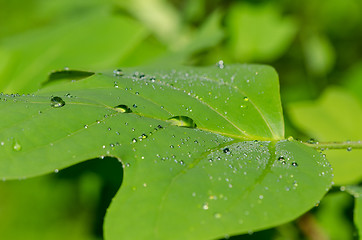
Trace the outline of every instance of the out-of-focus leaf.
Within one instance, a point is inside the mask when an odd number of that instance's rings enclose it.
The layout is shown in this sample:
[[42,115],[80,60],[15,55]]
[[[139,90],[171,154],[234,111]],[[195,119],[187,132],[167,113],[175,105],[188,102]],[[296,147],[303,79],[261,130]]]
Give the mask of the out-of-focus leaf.
[[347,73],[344,78],[344,80],[343,82],[350,92],[354,93],[359,99],[359,100],[362,105],[362,62],[358,62],[360,63],[356,63]]
[[319,206],[316,210],[316,219],[319,224],[328,235],[329,239],[334,240],[348,240],[353,239],[353,225],[349,221],[345,213],[351,202],[351,198],[348,194],[340,192],[328,194],[324,197]]
[[10,181],[0,182],[0,210],[1,214],[0,221],[0,239],[23,240],[23,239],[32,240],[46,240],[50,239],[59,240],[65,239],[74,240],[95,240],[92,229],[94,218],[93,212],[100,193],[99,188],[99,183],[100,179],[86,179],[93,184],[93,191],[96,191],[96,195],[91,195],[96,198],[91,198],[89,194],[80,203],[79,198],[84,197],[79,191],[79,182],[61,181],[57,180],[52,176],[47,176],[21,181]]
[[278,8],[273,5],[252,5],[244,3],[237,3],[232,6],[226,20],[229,37],[230,54],[238,61],[271,61],[276,59],[282,55],[290,45],[295,36],[297,30],[297,26],[294,20],[290,17],[282,16]]
[[334,49],[329,40],[324,36],[313,34],[315,35],[308,36],[303,39],[303,45],[305,57],[306,67],[310,73],[318,76],[322,76],[326,74],[333,68],[335,61],[335,54]]
[[362,187],[360,186],[347,186],[346,189],[346,191],[353,195],[355,198],[354,217],[354,222],[358,230],[360,239],[362,238]]
[[[348,92],[340,88],[334,87],[329,87],[323,94],[320,99],[316,101],[293,103],[288,106],[288,112],[294,124],[310,136],[322,142],[341,141],[348,141],[346,140],[356,141],[361,140],[362,132],[362,110],[361,105],[357,99]],[[338,185],[350,184],[359,181],[362,177],[362,160],[361,162],[362,153],[362,149],[352,149],[352,151],[342,150],[331,150],[325,151],[327,157],[331,163],[334,170],[334,182]]]
[[47,80],[47,74],[52,71],[64,67],[74,68],[84,70],[93,69],[98,70],[112,67],[124,57],[144,39],[148,33],[143,26],[128,17],[112,15],[110,8],[101,8],[83,14],[79,14],[63,22],[6,39],[1,42],[0,48],[0,52],[5,52],[6,56],[5,61],[0,64],[0,87],[1,91],[9,93],[18,92],[29,92],[37,90],[40,86],[41,82]]
[[134,0],[130,1],[126,0],[117,0],[116,3],[131,14],[141,22],[145,26],[158,36],[163,42],[171,45],[177,47],[183,40],[179,38],[182,36],[182,22],[180,14],[169,1],[165,0]]

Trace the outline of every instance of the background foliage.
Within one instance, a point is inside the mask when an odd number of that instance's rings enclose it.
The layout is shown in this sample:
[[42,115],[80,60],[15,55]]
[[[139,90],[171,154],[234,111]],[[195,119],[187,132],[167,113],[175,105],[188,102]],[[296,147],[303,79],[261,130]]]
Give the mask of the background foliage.
[[[151,65],[164,66],[168,63],[190,65],[211,65],[221,59],[226,63],[241,62],[253,62],[271,64],[279,72],[287,135],[304,140],[313,138],[319,141],[330,141],[361,140],[362,132],[361,120],[362,82],[362,3],[357,0],[288,1],[280,0],[269,1],[173,0],[117,0],[100,1],[64,0],[50,1],[40,0],[0,1],[0,91],[7,93],[26,93],[38,90],[51,71],[67,67],[84,70],[102,70],[128,66]],[[51,237],[77,239],[100,239],[102,235],[102,219],[109,202],[121,183],[122,178],[112,179],[108,173],[118,165],[112,160],[101,168],[96,159],[53,174],[25,181],[5,181],[0,185],[0,204],[0,237],[4,239],[47,239]],[[344,185],[361,183],[361,151],[353,148],[351,152],[330,150],[324,151],[335,170],[335,186],[318,207],[294,222],[275,228],[239,238],[252,239],[265,238],[274,239],[352,239],[357,237],[357,231],[352,221],[354,201],[352,196],[343,191]]]

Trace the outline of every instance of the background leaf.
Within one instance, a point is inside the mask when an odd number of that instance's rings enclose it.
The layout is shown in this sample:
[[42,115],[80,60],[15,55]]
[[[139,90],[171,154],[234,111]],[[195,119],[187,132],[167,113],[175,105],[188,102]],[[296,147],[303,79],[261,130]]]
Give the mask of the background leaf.
[[[362,135],[361,120],[362,122],[362,113],[361,106],[357,99],[352,96],[343,89],[334,87],[327,89],[323,96],[316,102],[307,102],[290,104],[288,108],[288,112],[293,122],[311,137],[321,141],[358,141]],[[349,152],[345,151],[337,150],[329,150],[325,152],[334,169],[334,182],[339,185],[354,183],[360,180],[362,176],[360,170],[362,166],[361,159],[361,149],[353,149]]]
[[362,234],[362,200],[361,198],[362,190],[360,186],[347,186],[346,189],[347,193],[348,192],[355,197],[354,217],[354,222],[358,230],[359,235],[361,238]]

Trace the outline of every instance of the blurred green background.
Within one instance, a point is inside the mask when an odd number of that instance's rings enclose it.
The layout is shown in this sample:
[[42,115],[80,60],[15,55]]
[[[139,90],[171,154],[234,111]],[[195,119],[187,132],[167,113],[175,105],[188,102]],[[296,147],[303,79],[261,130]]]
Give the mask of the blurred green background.
[[[280,75],[281,92],[285,115],[287,136],[293,136],[304,141],[313,138],[319,141],[357,141],[362,139],[362,2],[358,0],[307,0],[301,1],[273,0],[269,1],[175,0],[22,0],[11,1],[0,0],[0,93],[30,93],[40,88],[50,72],[68,67],[72,69],[99,71],[131,66],[150,65],[212,65],[222,59],[226,64],[237,63],[259,63],[273,65]],[[102,239],[102,220],[107,207],[122,181],[122,169],[114,158],[92,160],[49,175],[26,180],[0,182],[0,239]],[[324,151],[335,170],[335,186],[319,206],[294,222],[273,229],[230,239],[357,239],[357,232],[352,220],[353,198],[346,193],[339,191],[339,187],[349,184],[360,184],[362,177],[362,150],[352,149],[352,151],[338,150]]]

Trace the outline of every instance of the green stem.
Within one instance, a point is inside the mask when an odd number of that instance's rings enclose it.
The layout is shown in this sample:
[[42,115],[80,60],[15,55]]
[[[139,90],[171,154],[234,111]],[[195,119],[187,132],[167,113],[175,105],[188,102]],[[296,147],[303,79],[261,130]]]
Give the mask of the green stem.
[[362,149],[362,142],[360,141],[348,141],[344,142],[319,142],[309,143],[307,142],[303,144],[305,144],[316,149],[324,150],[333,149],[347,149],[345,150],[350,151],[353,149]]

